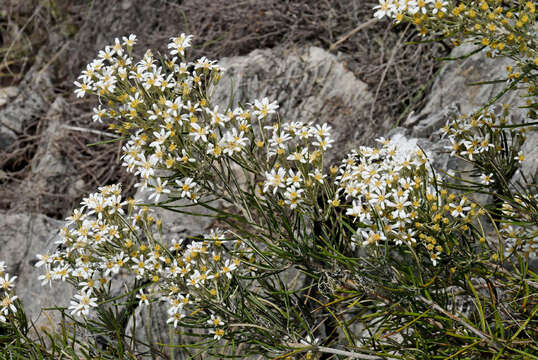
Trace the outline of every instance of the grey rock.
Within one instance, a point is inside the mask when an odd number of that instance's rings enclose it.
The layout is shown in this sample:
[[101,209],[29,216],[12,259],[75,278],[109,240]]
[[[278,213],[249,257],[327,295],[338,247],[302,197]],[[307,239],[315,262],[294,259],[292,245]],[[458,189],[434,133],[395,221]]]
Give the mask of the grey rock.
[[32,160],[31,166],[32,172],[47,177],[53,176],[65,172],[66,168],[59,150],[55,145],[57,141],[66,137],[66,131],[62,126],[62,116],[64,108],[68,106],[65,100],[61,97],[57,97],[51,105],[45,115],[46,124],[46,128],[42,134],[36,154]]
[[[161,234],[161,238],[164,243],[169,243],[173,239],[185,238],[191,236],[198,236],[209,231],[215,219],[208,216],[212,213],[207,209],[199,205],[192,206],[192,202],[185,200],[178,200],[165,205],[171,209],[156,207],[151,208],[157,218],[161,219],[163,224]],[[153,203],[148,197],[152,192],[145,190],[136,192],[135,198],[137,201],[148,204]],[[190,215],[181,212],[188,212],[198,214],[198,216]],[[218,208],[220,205],[212,202],[211,206]],[[166,201],[166,197],[161,197],[159,201]]]
[[[64,122],[65,110],[68,106],[66,101],[61,97],[57,97],[49,107],[46,113],[42,115],[40,122],[43,124],[44,128],[39,138],[37,150],[30,163],[31,172],[24,180],[20,186],[21,192],[25,193],[40,194],[29,200],[34,202],[39,201],[39,205],[44,213],[55,213],[57,208],[56,199],[49,199],[45,194],[50,194],[59,193],[54,187],[68,187],[66,183],[73,181],[68,175],[73,173],[71,165],[62,154],[61,149],[62,142],[66,141],[67,135],[67,130],[62,126]],[[22,204],[13,204],[12,208],[17,209]]]
[[49,218],[41,214],[23,213],[0,213],[0,247],[2,251],[2,261],[6,262],[8,273],[18,276],[15,291],[23,303],[28,318],[35,322],[37,327],[46,326],[55,326],[60,318],[58,311],[47,311],[47,315],[51,317],[52,322],[42,313],[41,308],[61,306],[67,306],[73,294],[71,287],[58,284],[51,286],[42,286],[38,278],[43,272],[33,266],[37,261],[36,255],[54,251],[54,243],[59,230],[63,222]]
[[[436,79],[425,108],[418,114],[409,116],[404,125],[409,131],[397,130],[401,135],[413,138],[430,140],[423,145],[433,151],[433,163],[436,168],[445,170],[455,170],[461,174],[471,169],[470,164],[449,156],[443,151],[447,141],[440,140],[438,130],[445,125],[446,121],[460,114],[470,114],[476,111],[489,102],[505,88],[506,83],[499,83],[470,86],[469,83],[505,78],[507,74],[506,67],[512,64],[512,60],[505,58],[488,58],[482,51],[464,59],[447,62]],[[528,132],[526,141],[522,150],[526,158],[513,178],[512,183],[522,183],[524,179],[535,184],[538,180],[538,132],[534,129]],[[524,121],[527,115],[527,110],[518,107],[525,105],[524,91],[507,91],[495,104],[509,104],[511,109],[510,114],[515,122]],[[472,45],[463,45],[453,50],[450,57],[455,58],[461,57],[472,52],[474,48]],[[484,196],[479,196],[481,200],[485,200]]]
[[[444,139],[432,141],[426,138],[418,138],[414,136],[410,130],[401,127],[390,130],[387,135],[399,150],[412,152],[417,146],[424,151],[430,163],[438,175],[442,178],[449,178],[445,175],[450,171],[454,171],[463,179],[476,181],[476,179],[472,179],[468,176],[473,168],[472,164],[455,157],[452,157],[446,149],[450,144],[449,140]],[[477,202],[482,204],[486,204],[492,201],[492,197],[485,194],[474,193],[467,196]],[[455,183],[459,183],[455,179],[450,178],[448,182]]]
[[17,96],[19,92],[19,88],[15,86],[8,86],[10,87],[0,88],[0,107],[2,107],[7,104],[10,100]]
[[[493,80],[507,77],[506,67],[513,62],[508,58],[487,58],[483,51],[463,59],[446,62],[435,81],[431,91],[428,96],[429,100],[423,110],[418,114],[411,114],[403,125],[412,129],[411,134],[418,137],[427,137],[444,125],[444,119],[456,111],[466,114],[470,114],[478,110],[503,90],[505,83],[478,85],[468,85],[473,83]],[[526,114],[526,110],[517,108],[523,106],[525,102],[520,91],[509,91],[500,98],[497,102],[511,105],[513,117],[521,117]],[[454,49],[450,55],[451,59],[464,56],[472,52],[475,46],[467,44]]]
[[370,140],[372,136],[381,132],[380,124],[373,124],[367,120],[367,105],[373,101],[372,95],[368,92],[367,85],[355,77],[353,73],[347,70],[336,56],[318,47],[310,47],[302,49],[272,49],[256,50],[245,56],[222,59],[219,64],[226,70],[219,84],[215,87],[212,97],[214,104],[218,104],[220,109],[224,109],[231,102],[233,106],[265,97],[278,101],[280,107],[278,113],[282,121],[297,121],[321,123],[327,123],[332,126],[335,140],[334,148],[329,152],[328,163],[347,152],[354,145]]
[[45,113],[48,107],[50,95],[53,88],[50,78],[50,74],[46,71],[42,71],[37,68],[31,68],[16,90],[9,90],[10,96],[4,107],[0,109],[0,150],[4,150],[13,144],[27,126],[37,122],[40,117]]

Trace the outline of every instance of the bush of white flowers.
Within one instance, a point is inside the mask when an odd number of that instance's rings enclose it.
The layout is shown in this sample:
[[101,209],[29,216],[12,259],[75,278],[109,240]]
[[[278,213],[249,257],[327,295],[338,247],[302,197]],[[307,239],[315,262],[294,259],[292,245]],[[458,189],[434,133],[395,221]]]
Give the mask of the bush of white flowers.
[[[499,115],[490,103],[475,113],[451,119],[441,131],[452,143],[447,151],[473,165],[470,177],[435,170],[422,149],[400,149],[388,139],[380,138],[376,147],[359,146],[338,164],[325,164],[325,154],[332,146],[331,127],[301,119],[280,119],[277,103],[265,98],[242,105],[222,108],[212,103],[211,91],[224,73],[216,62],[203,57],[193,62],[186,59],[192,37],[183,33],[168,43],[169,54],[161,58],[148,49],[140,60],[132,56],[137,37],[130,35],[103,49],[75,83],[77,97],[97,96],[93,120],[107,123],[122,143],[122,164],[138,179],[136,187],[150,193],[147,203],[122,196],[121,185],[104,186],[88,196],[67,220],[54,252],[38,255],[42,286],[58,286],[61,281],[78,290],[70,304],[58,305],[65,322],[62,334],[30,335],[12,289],[13,279],[0,270],[2,295],[0,347],[4,353],[47,357],[67,351],[72,358],[169,358],[178,352],[186,358],[232,357],[241,358],[256,354],[276,359],[327,359],[536,358],[538,323],[536,319],[538,278],[528,264],[537,254],[537,193],[530,185],[509,183],[523,158],[520,147],[535,124],[512,124],[506,107]],[[425,28],[453,26],[447,19],[470,13],[476,7],[492,11],[493,21],[509,12],[499,1],[466,2],[381,0],[375,17],[394,16],[397,21],[410,20]],[[166,302],[168,327],[179,342],[167,344],[140,343],[126,328],[136,309]],[[194,206],[204,208],[217,224],[207,233],[194,237],[167,239],[162,234],[162,222],[152,209],[158,207],[177,212],[177,216],[198,215]],[[525,61],[537,48],[529,43],[517,64],[527,76],[528,93],[532,95],[537,66]],[[471,200],[476,192],[489,194],[496,200],[484,204]],[[534,7],[524,3],[516,17],[534,13]],[[519,28],[525,28],[535,20],[528,17]],[[76,331],[89,333],[81,340]],[[509,78],[508,87],[520,79]]]

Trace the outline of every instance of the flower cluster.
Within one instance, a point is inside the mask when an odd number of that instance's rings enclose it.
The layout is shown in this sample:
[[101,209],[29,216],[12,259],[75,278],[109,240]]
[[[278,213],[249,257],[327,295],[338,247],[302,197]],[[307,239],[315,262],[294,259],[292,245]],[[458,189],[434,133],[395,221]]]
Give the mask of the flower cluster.
[[17,297],[14,292],[15,281],[18,276],[10,276],[6,271],[5,273],[6,267],[4,261],[0,261],[0,322],[6,322],[10,315],[14,314],[17,310],[15,305],[15,301],[19,297]]
[[[255,118],[264,118],[273,113],[278,106],[265,99],[249,104],[248,109],[240,108],[225,110],[209,104],[208,91],[220,78],[222,70],[215,62],[203,57],[194,62],[185,62],[185,51],[190,45],[192,36],[183,35],[171,39],[169,46],[171,59],[166,59],[162,65],[155,58],[149,49],[138,63],[130,55],[136,37],[132,35],[124,39],[123,44],[116,38],[116,45],[106,47],[93,62],[89,64],[81,76],[81,83],[76,82],[78,96],[83,96],[87,93],[97,94],[106,107],[99,106],[94,109],[94,121],[101,121],[105,119],[115,120],[122,125],[110,124],[110,128],[122,134],[130,134],[130,138],[123,147],[123,165],[141,179],[137,187],[153,189],[150,199],[157,203],[163,195],[176,196],[196,201],[203,195],[202,186],[190,176],[176,176],[180,174],[201,174],[199,170],[222,156],[240,156],[253,139],[251,124]],[[166,174],[177,174],[173,180],[161,178]]]
[[475,0],[469,1],[439,0],[379,0],[374,16],[378,18],[391,17],[397,22],[404,21],[414,23],[422,34],[435,34],[451,40],[455,47],[465,42],[469,42],[486,49],[489,56],[506,56],[514,59],[517,70],[510,66],[509,71],[508,81],[521,81],[528,84],[529,95],[536,95],[536,71],[538,64],[538,52],[536,46],[536,5],[533,1],[521,0],[502,1],[496,0]]
[[286,204],[290,209],[295,209],[304,202],[312,207],[317,187],[323,185],[327,176],[324,172],[323,156],[327,149],[331,148],[334,141],[331,137],[331,127],[326,124],[318,125],[296,121],[282,124],[280,127],[278,123],[267,127],[272,130],[267,153],[273,164],[272,168],[265,172],[265,180],[263,186],[263,193],[269,192],[278,197],[280,205]]
[[464,196],[459,197],[437,186],[438,179],[431,171],[425,155],[418,147],[413,151],[399,149],[390,141],[382,138],[377,140],[382,144],[381,148],[361,147],[358,152],[352,152],[343,162],[336,178],[338,190],[352,204],[346,209],[346,214],[359,224],[353,239],[355,244],[366,246],[384,246],[387,242],[393,246],[418,247],[426,251],[431,262],[436,265],[454,237],[466,237],[471,229],[471,221],[484,212],[474,203]]
[[[148,198],[156,203],[164,197],[185,198],[195,202],[205,195],[219,189],[218,181],[212,175],[204,176],[208,172],[216,172],[215,163],[227,157],[238,163],[250,162],[255,173],[265,175],[265,181],[260,187],[261,193],[271,191],[273,195],[278,196],[280,205],[287,204],[292,210],[311,196],[317,185],[324,184],[323,155],[333,144],[329,126],[298,122],[280,123],[265,126],[261,123],[277,111],[279,105],[264,98],[234,109],[219,109],[218,105],[211,106],[208,91],[220,78],[222,69],[212,61],[202,58],[194,62],[185,62],[184,52],[190,45],[191,37],[183,34],[170,42],[171,55],[180,55],[164,62],[166,66],[158,67],[151,51],[147,51],[142,60],[137,62],[129,55],[132,49],[128,42],[137,39],[132,35],[125,39],[123,44],[117,39],[114,46],[106,47],[95,61],[89,64],[77,83],[77,94],[84,97],[86,93],[97,94],[106,107],[100,106],[94,109],[94,120],[101,121],[107,118],[120,124],[111,123],[109,127],[122,134],[131,134],[122,149],[123,165],[141,179],[135,186],[143,189],[150,188],[152,193]],[[175,52],[178,45],[182,49],[180,53]],[[201,181],[210,176],[211,181]]]
[[[351,257],[356,246],[368,248],[371,254],[401,259],[401,254],[414,253],[413,260],[442,272],[458,262],[457,257],[476,260],[489,251],[480,252],[485,236],[479,218],[487,211],[469,198],[469,194],[449,192],[432,169],[422,149],[400,147],[385,138],[378,139],[379,147],[361,147],[347,156],[340,165],[327,169],[324,159],[333,142],[331,126],[304,121],[283,121],[275,115],[279,105],[265,98],[241,106],[222,108],[211,102],[211,92],[223,71],[216,63],[203,57],[193,62],[185,60],[192,38],[183,34],[168,43],[169,53],[164,59],[156,58],[149,49],[139,61],[130,56],[137,38],[132,35],[105,48],[85,70],[76,84],[78,96],[97,95],[100,105],[94,109],[94,121],[109,121],[109,128],[121,135],[123,165],[138,178],[136,187],[148,192],[151,205],[171,209],[195,206],[207,208],[226,224],[227,232],[214,228],[207,234],[185,239],[167,239],[162,234],[162,224],[150,207],[131,199],[124,201],[119,185],[103,187],[83,200],[62,231],[57,250],[52,254],[40,255],[37,266],[44,267],[43,285],[58,280],[72,283],[78,291],[69,307],[73,315],[87,316],[93,308],[115,300],[108,292],[117,275],[127,275],[134,283],[126,297],[142,306],[165,300],[168,305],[168,325],[209,329],[214,340],[226,339],[243,340],[254,334],[260,342],[280,340],[286,334],[301,338],[313,332],[305,329],[302,315],[281,312],[280,306],[292,306],[293,285],[284,284],[279,274],[298,263],[313,274],[319,271],[316,262],[336,245]],[[483,165],[477,176],[481,186],[495,186],[501,182],[498,171],[517,164],[524,131],[496,129],[507,122],[487,111],[474,117],[456,119],[447,125],[445,132],[453,145],[453,154]],[[406,2],[408,9],[421,17],[433,15],[440,20],[451,8],[446,1]],[[506,162],[500,167],[486,165],[495,156]],[[500,138],[511,145],[499,153]],[[330,238],[336,226],[343,230],[334,238]],[[330,243],[326,248],[318,245],[322,239]],[[286,323],[286,329],[268,330]],[[214,198],[221,201],[217,208],[212,205]],[[535,250],[534,242],[523,249]]]
[[509,253],[516,249],[531,257],[536,257],[536,245],[538,228],[534,225],[536,221],[536,213],[533,206],[538,195],[532,191],[513,196],[506,196],[512,190],[507,182],[526,159],[521,149],[526,137],[526,133],[533,130],[533,126],[526,126],[512,123],[509,113],[509,107],[505,105],[498,115],[493,109],[487,109],[480,113],[470,116],[463,115],[449,121],[441,130],[441,135],[449,140],[451,144],[447,148],[451,155],[461,158],[473,164],[474,180],[463,179],[467,183],[472,182],[476,188],[490,188],[496,196],[504,195],[501,208],[495,211],[509,223],[503,223],[500,233],[505,245],[505,250]]
[[[240,259],[231,255],[230,251],[240,249],[240,242],[228,239],[223,231],[214,228],[208,235],[198,239],[166,241],[157,237],[161,224],[149,208],[137,205],[134,200],[122,201],[120,185],[100,187],[98,193],[91,194],[82,201],[83,207],[75,210],[63,229],[57,242],[58,250],[50,254],[39,254],[36,267],[44,267],[44,274],[39,277],[44,286],[56,280],[71,283],[78,291],[69,307],[73,315],[87,316],[93,308],[97,307],[100,301],[105,300],[115,275],[130,276],[143,285],[138,294],[140,304],[147,304],[151,301],[165,300],[169,302],[169,322],[176,326],[185,317],[199,308],[198,302],[204,300],[206,308],[208,299],[218,305],[224,295],[222,291],[240,265]],[[11,289],[13,279],[6,275],[1,284],[7,290]],[[224,323],[212,313],[216,330],[219,331]],[[6,297],[4,313],[10,309],[8,300],[14,298]]]
[[537,203],[538,199],[538,194],[533,194],[527,198],[519,197],[515,197],[514,202],[505,202],[502,204],[501,213],[506,220],[501,226],[500,231],[504,246],[504,252],[509,255],[515,252],[521,253],[530,258],[535,260],[538,256],[538,227],[536,224],[536,213],[530,215],[527,209]]
[[509,115],[509,107],[505,105],[499,115],[492,109],[487,109],[480,113],[471,116],[461,115],[448,121],[441,130],[441,136],[448,139],[451,144],[446,148],[450,155],[464,159],[474,164],[479,173],[475,174],[483,185],[491,185],[499,182],[502,177],[508,177],[518,165],[524,161],[524,157],[520,149],[525,139],[525,133],[530,129],[526,127],[509,127],[513,124]]

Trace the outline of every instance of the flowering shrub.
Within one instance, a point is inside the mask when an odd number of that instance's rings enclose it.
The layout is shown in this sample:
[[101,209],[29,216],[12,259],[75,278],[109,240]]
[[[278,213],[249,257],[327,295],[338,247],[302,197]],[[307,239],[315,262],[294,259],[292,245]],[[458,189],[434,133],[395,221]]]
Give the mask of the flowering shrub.
[[509,115],[508,107],[505,106],[501,114],[496,114],[491,110],[485,110],[481,113],[471,116],[462,116],[448,122],[442,129],[443,133],[450,141],[451,145],[446,148],[453,156],[457,156],[472,164],[474,170],[473,179],[464,180],[468,188],[477,191],[488,191],[497,197],[497,202],[490,207],[490,213],[505,220],[500,223],[500,229],[507,254],[517,249],[532,259],[538,256],[538,246],[537,241],[538,229],[537,225],[538,214],[534,205],[538,198],[538,193],[523,184],[511,184],[506,181],[514,175],[525,158],[521,148],[525,140],[527,131],[533,131],[532,126],[522,126],[511,122]]
[[464,1],[446,0],[380,0],[374,15],[378,18],[388,17],[392,18],[397,22],[410,22],[416,25],[419,31],[424,35],[431,35],[451,41],[453,45],[458,46],[464,43],[470,43],[477,46],[476,51],[486,50],[489,57],[504,56],[514,60],[514,64],[507,67],[508,77],[499,81],[507,81],[507,87],[512,89],[518,87],[527,89],[531,110],[536,108],[535,96],[538,95],[537,82],[538,56],[536,40],[536,4],[532,1],[512,0],[508,1],[494,0],[468,0]]
[[[487,106],[475,114],[451,119],[441,131],[450,142],[449,153],[472,164],[471,176],[438,172],[422,149],[401,147],[381,137],[376,147],[359,146],[336,165],[323,161],[333,142],[330,125],[297,120],[287,121],[277,116],[278,104],[264,97],[242,106],[221,108],[212,102],[211,94],[223,71],[215,62],[204,57],[193,62],[186,60],[192,37],[184,34],[170,40],[168,56],[157,57],[148,49],[139,61],[132,56],[137,37],[130,35],[99,52],[75,84],[77,97],[96,96],[99,102],[92,119],[105,123],[121,137],[123,166],[137,177],[137,187],[147,195],[147,200],[123,199],[121,185],[109,185],[86,197],[69,218],[52,253],[38,255],[42,286],[65,281],[78,290],[70,304],[57,308],[75,329],[82,328],[91,333],[76,351],[88,357],[134,358],[139,355],[160,356],[181,347],[185,356],[243,357],[255,354],[277,358],[431,358],[432,353],[443,358],[467,357],[528,358],[535,350],[537,277],[528,264],[536,255],[536,192],[527,185],[509,182],[524,160],[521,148],[533,124],[511,124],[506,108],[500,116]],[[410,20],[427,29],[446,28],[454,33],[460,14],[486,7],[471,1],[458,5],[442,1],[382,1],[376,17],[393,16],[399,21]],[[148,308],[162,302],[166,305],[171,344],[140,343],[126,328],[138,308]],[[217,220],[208,233],[182,238],[168,238],[154,207],[201,217],[200,207]],[[535,66],[525,60],[535,55],[533,43],[516,48],[530,94]],[[524,36],[529,31],[535,8],[527,4],[514,10]],[[76,336],[64,336],[61,345],[75,349]],[[479,192],[491,195],[495,201],[481,203],[474,197]],[[495,50],[517,52],[507,39],[505,46]],[[4,315],[15,310],[7,305],[1,309]],[[494,16],[508,16],[503,7]],[[43,347],[24,337],[27,344]],[[6,276],[1,284],[13,281]]]

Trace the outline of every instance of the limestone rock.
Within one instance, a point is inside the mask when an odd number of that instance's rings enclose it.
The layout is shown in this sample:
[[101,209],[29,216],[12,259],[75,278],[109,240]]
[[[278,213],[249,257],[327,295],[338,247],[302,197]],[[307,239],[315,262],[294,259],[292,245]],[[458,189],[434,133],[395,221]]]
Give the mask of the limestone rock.
[[0,151],[9,147],[23,131],[28,126],[37,122],[40,117],[45,113],[49,103],[48,98],[49,98],[53,88],[50,78],[50,74],[46,71],[40,71],[36,68],[31,68],[17,89],[4,89],[5,106],[0,108]]
[[[38,276],[42,274],[41,270],[34,267],[37,260],[36,255],[54,251],[54,243],[59,230],[63,223],[40,214],[24,213],[0,213],[0,247],[3,251],[1,260],[6,262],[8,273],[18,276],[15,291],[23,303],[28,318],[33,320],[38,326],[50,324],[48,318],[40,313],[42,308],[61,306],[67,306],[72,295],[72,288],[64,284],[58,284],[51,286],[41,286]],[[59,320],[58,313],[50,310],[47,314],[54,319]]]
[[[62,193],[58,189],[68,188],[73,179],[69,175],[73,173],[71,164],[67,162],[61,151],[61,144],[67,139],[67,131],[63,126],[64,122],[65,110],[67,106],[66,101],[61,97],[57,97],[48,108],[46,113],[42,117],[40,121],[44,128],[38,142],[37,150],[30,163],[31,167],[30,173],[24,180],[19,188],[21,192],[35,194],[33,197],[28,197],[28,201],[39,206],[42,212],[46,214],[52,214],[57,213],[58,205],[57,206],[58,199],[49,194],[53,194]],[[12,203],[12,209],[16,209],[24,204]]]
[[8,86],[10,87],[0,88],[0,107],[2,107],[7,104],[10,100],[14,98],[18,95],[19,91],[18,87],[14,86]]
[[[162,241],[166,243],[174,239],[185,238],[191,236],[198,236],[209,231],[213,223],[214,219],[205,215],[209,215],[210,211],[199,205],[192,206],[191,202],[187,200],[179,200],[165,205],[168,207],[174,208],[179,211],[195,213],[201,216],[195,216],[177,212],[172,209],[166,209],[158,207],[151,207],[157,218],[161,219],[163,224],[162,231]],[[145,191],[138,191],[135,197],[137,201],[148,204],[153,202],[147,198],[152,193],[146,189]],[[221,205],[215,204],[210,204],[211,206],[218,207]],[[162,197],[158,201],[165,201],[166,199]]]
[[[401,130],[396,131],[412,138],[430,139],[430,145],[424,142],[425,147],[442,148],[444,142],[439,140],[437,131],[445,124],[447,120],[459,114],[470,114],[479,109],[486,104],[504,89],[506,83],[500,83],[470,86],[469,83],[484,81],[506,77],[506,67],[513,62],[508,58],[488,58],[482,51],[464,59],[447,62],[435,82],[425,107],[419,114],[409,116],[404,124],[409,130],[405,132]],[[524,178],[531,183],[536,183],[538,179],[538,131],[532,130],[527,133],[527,139],[522,149],[526,158],[511,182],[522,182]],[[508,91],[498,100],[497,104],[503,103],[510,104],[511,108],[510,113],[515,122],[526,121],[527,110],[518,107],[525,105],[524,93],[520,91]],[[469,164],[457,159],[446,156],[437,151],[433,159],[438,168],[445,170],[457,170],[462,171],[469,170]],[[453,50],[450,57],[455,58],[461,57],[472,52],[474,47],[470,45],[463,45]]]
[[[404,125],[412,129],[411,134],[418,137],[428,137],[436,130],[443,126],[445,117],[457,111],[466,114],[473,113],[491,100],[505,87],[505,83],[501,83],[481,85],[469,85],[473,83],[505,78],[507,77],[506,67],[513,62],[508,58],[487,58],[484,52],[480,52],[463,59],[446,62],[437,78],[429,95],[427,104],[419,114],[409,116]],[[521,97],[521,93],[517,91],[509,91],[499,99],[499,103],[511,104],[512,115],[518,117],[524,116],[526,110],[517,108],[525,103]],[[450,55],[451,58],[459,58],[471,53],[476,46],[466,44],[454,49]]]

